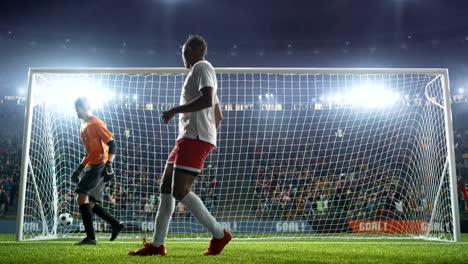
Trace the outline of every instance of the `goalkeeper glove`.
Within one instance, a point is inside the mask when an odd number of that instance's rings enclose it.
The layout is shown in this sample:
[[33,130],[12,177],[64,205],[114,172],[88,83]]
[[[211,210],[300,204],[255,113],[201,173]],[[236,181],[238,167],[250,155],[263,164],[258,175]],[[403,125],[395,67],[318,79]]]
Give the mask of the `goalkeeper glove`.
[[71,179],[74,183],[78,183],[79,181],[79,176],[80,176],[82,172],[85,167],[83,164],[80,164],[78,167],[73,173],[71,177]]
[[112,166],[112,161],[107,161],[105,165],[104,178],[104,182],[108,182],[114,178],[114,172]]

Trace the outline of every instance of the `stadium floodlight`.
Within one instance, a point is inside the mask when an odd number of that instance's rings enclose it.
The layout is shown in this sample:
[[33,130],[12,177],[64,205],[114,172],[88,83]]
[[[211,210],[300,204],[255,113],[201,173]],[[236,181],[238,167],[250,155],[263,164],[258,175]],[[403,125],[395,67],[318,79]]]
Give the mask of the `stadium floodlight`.
[[47,95],[43,97],[41,101],[46,104],[51,106],[55,106],[57,110],[62,114],[75,114],[74,102],[77,98],[83,96],[88,97],[92,110],[98,109],[102,109],[108,101],[114,98],[114,94],[108,89],[103,87],[100,81],[93,81],[84,79],[62,78],[64,79],[53,80],[47,85],[42,84],[38,86],[38,90],[45,90],[49,91]]
[[458,91],[459,94],[463,94],[464,92],[464,88],[459,88]]
[[343,104],[345,102],[345,98],[340,94],[335,94],[330,96],[329,101],[334,103],[337,104]]
[[345,96],[348,103],[353,105],[360,106],[367,108],[381,108],[395,104],[400,98],[399,94],[391,91],[387,89],[385,89],[383,85],[377,85],[365,84],[355,88]]
[[[219,102],[223,107],[223,123],[218,133],[218,150],[209,154],[193,191],[201,196],[217,220],[234,232],[237,238],[309,238],[313,237],[342,238],[419,239],[446,241],[460,241],[460,227],[448,74],[447,69],[393,69],[217,68]],[[62,213],[78,214],[77,203],[70,202],[70,195],[76,187],[70,180],[70,175],[85,155],[79,132],[81,121],[75,116],[61,115],[67,109],[73,110],[73,99],[80,95],[91,95],[96,104],[103,106],[95,114],[106,122],[120,148],[115,163],[116,184],[110,186],[103,205],[132,228],[121,234],[122,238],[142,237],[154,231],[154,220],[140,208],[147,200],[157,205],[160,178],[167,158],[177,137],[177,118],[166,125],[159,118],[160,112],[176,104],[188,70],[180,68],[144,68],[106,69],[92,68],[88,69],[32,69],[30,75],[24,137],[16,235],[18,240],[65,238],[76,237],[82,223],[79,218],[68,228],[61,227],[57,218]],[[169,229],[179,238],[207,237],[206,229],[186,216],[185,209],[178,206]],[[109,237],[104,222],[96,222],[97,238]],[[400,96],[408,95],[418,103],[398,104]],[[279,97],[280,103],[267,102],[266,95]],[[312,97],[326,100],[311,104]],[[138,94],[138,103],[133,102],[134,94]],[[125,100],[111,100],[114,95]],[[276,193],[283,197],[276,201]]]

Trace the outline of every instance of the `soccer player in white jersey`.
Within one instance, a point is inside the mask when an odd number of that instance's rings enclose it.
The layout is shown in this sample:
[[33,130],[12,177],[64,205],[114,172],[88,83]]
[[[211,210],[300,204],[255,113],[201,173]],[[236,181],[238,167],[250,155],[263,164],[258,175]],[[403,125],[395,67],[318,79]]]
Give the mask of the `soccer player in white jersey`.
[[179,133],[176,144],[169,156],[166,165],[161,186],[161,193],[159,206],[156,218],[154,237],[151,243],[144,241],[144,247],[133,251],[129,251],[128,255],[166,255],[165,239],[167,234],[170,221],[175,208],[175,199],[179,200],[192,214],[200,223],[204,225],[213,236],[208,248],[203,254],[207,256],[220,254],[224,247],[232,239],[232,234],[218,223],[205,206],[200,198],[191,191],[193,183],[203,167],[203,163],[211,150],[216,147],[217,130],[220,125],[222,116],[217,95],[217,81],[214,68],[205,58],[207,47],[205,40],[199,36],[190,36],[183,46],[182,51],[184,64],[186,68],[190,70],[184,83],[181,94],[180,105],[162,113],[161,118],[166,125],[175,115],[179,114]]

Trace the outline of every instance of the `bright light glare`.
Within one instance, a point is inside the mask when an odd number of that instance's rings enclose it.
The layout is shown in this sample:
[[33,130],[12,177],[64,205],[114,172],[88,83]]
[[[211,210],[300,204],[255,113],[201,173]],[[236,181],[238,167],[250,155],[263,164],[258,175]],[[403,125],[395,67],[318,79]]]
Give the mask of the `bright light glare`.
[[464,92],[464,88],[459,88],[458,91],[459,94],[463,94]]
[[75,114],[74,101],[79,97],[85,96],[89,99],[92,110],[101,108],[110,100],[114,98],[114,94],[108,89],[103,87],[99,81],[93,81],[82,79],[64,79],[51,82],[50,85],[40,86],[40,94],[44,95],[44,101],[48,104],[55,106],[58,111],[65,114]]
[[341,94],[334,94],[329,97],[329,102],[331,103],[340,104],[344,104],[346,101]]
[[399,94],[386,89],[381,85],[375,85],[367,84],[359,87],[356,87],[345,97],[347,102],[353,105],[360,106],[368,108],[379,108],[395,104],[399,100],[400,96]]
[[[378,85],[367,84],[353,88],[350,92],[340,94],[336,94],[328,95],[326,99],[330,103],[341,105],[343,104],[348,105],[353,105],[358,107],[373,108],[380,108],[391,105],[395,104],[400,98],[399,94],[386,89],[385,89],[383,85]],[[324,100],[323,96],[319,99]]]

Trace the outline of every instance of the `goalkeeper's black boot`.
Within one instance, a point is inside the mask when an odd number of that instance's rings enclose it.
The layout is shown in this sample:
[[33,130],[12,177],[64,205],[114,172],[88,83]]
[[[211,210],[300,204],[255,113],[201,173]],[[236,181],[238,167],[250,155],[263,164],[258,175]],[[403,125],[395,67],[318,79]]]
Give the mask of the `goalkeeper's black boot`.
[[112,234],[110,240],[110,241],[114,241],[122,230],[126,227],[125,226],[123,222],[119,222],[121,223],[116,224],[118,225],[112,226]]
[[84,238],[84,239],[79,242],[78,242],[73,245],[97,245],[97,241],[89,238],[87,237]]

